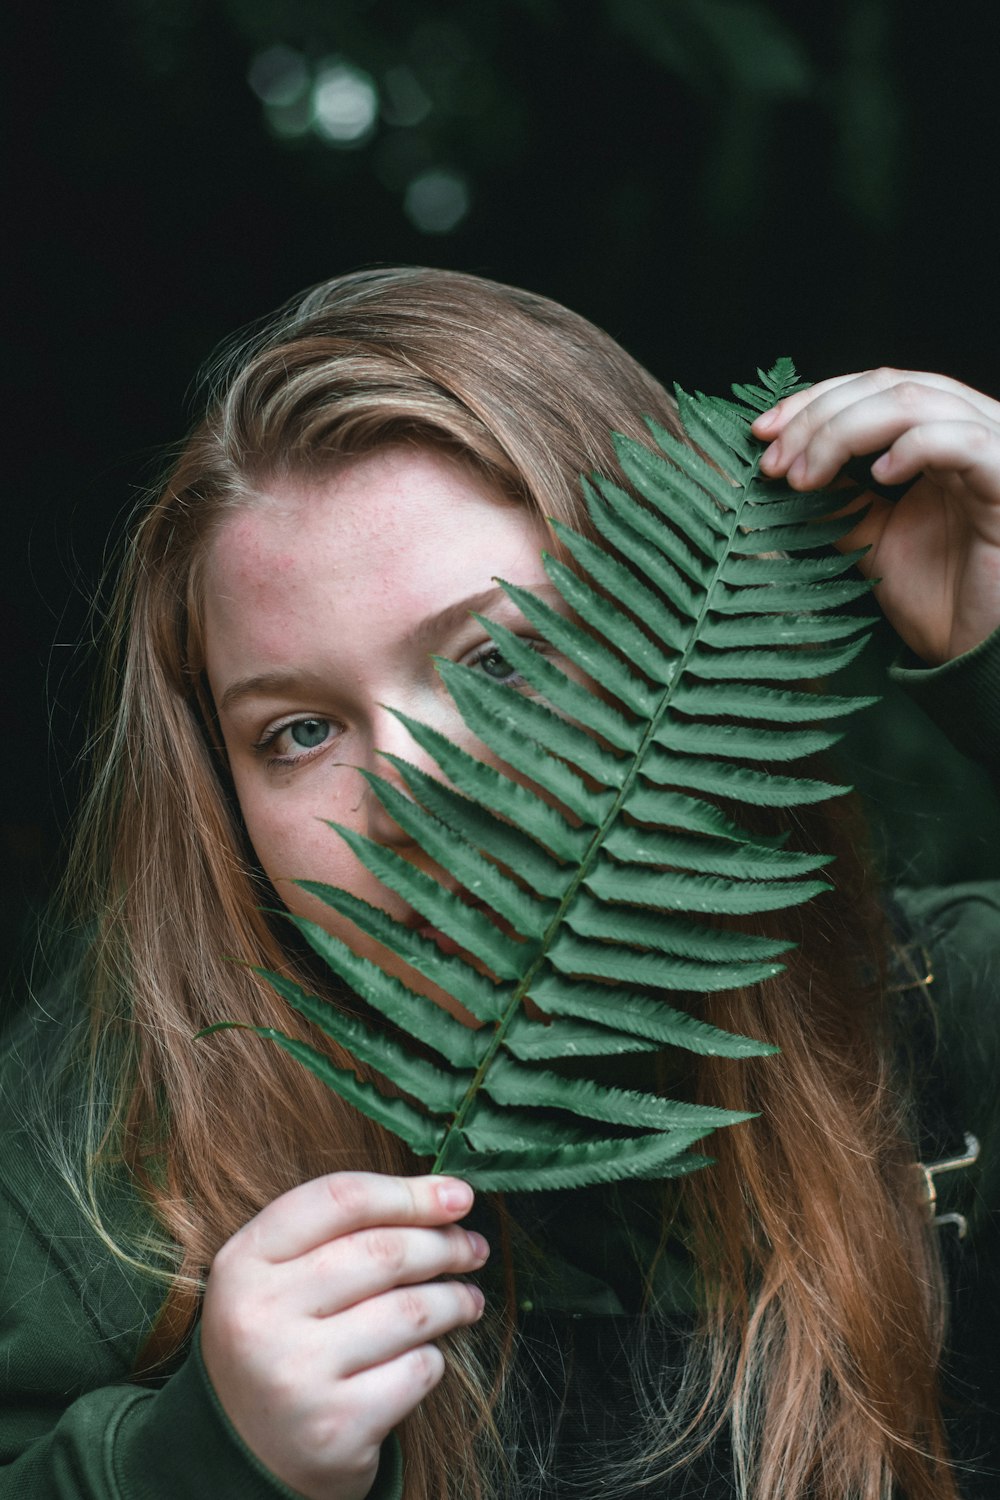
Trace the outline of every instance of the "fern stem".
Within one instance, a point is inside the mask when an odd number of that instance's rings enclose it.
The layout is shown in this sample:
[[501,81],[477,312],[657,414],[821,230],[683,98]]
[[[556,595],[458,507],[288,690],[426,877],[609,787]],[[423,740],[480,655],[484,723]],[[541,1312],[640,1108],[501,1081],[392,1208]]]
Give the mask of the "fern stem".
[[700,638],[705,617],[710,610],[716,589],[722,583],[721,574],[731,554],[733,542],[751,486],[756,477],[762,445],[758,443],[757,452],[748,471],[735,507],[725,548],[705,589],[702,607],[692,624],[687,644],[678,656],[672,681],[665,687],[659,703],[653,712],[625,779],[603,822],[596,828],[579,866],[539,942],[537,953],[515,988],[503,1017],[495,1023],[495,1033],[474,1074],[465,1093],[448,1126],[431,1167],[431,1172],[447,1172],[450,1143],[462,1128],[477,1099],[484,1078],[538,972],[580,886],[592,868],[641,771],[644,759],[666,713],[672,705],[674,695]]

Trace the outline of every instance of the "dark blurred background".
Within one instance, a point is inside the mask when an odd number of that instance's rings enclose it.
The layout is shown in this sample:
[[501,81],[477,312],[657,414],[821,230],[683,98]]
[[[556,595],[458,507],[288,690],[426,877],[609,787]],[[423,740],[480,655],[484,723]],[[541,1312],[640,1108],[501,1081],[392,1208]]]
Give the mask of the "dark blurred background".
[[[53,1],[8,9],[4,24],[15,151],[6,233],[18,258],[7,303],[12,332],[5,405],[14,411],[4,517],[2,838],[7,897],[0,916],[0,942],[9,954],[52,879],[80,774],[94,620],[88,605],[129,510],[191,418],[191,378],[218,340],[311,282],[363,264],[406,262],[458,267],[526,286],[564,301],[608,329],[664,379],[715,392],[787,352],[809,379],[881,363],[942,370],[1000,395],[996,334],[998,233],[996,85],[1000,14],[993,4],[934,6],[915,0],[491,0],[105,0],[99,5]],[[977,775],[894,694],[850,735],[850,767],[873,807],[880,855],[892,879],[950,879],[1000,873],[1000,825]],[[865,686],[892,652],[884,638],[854,681]]]

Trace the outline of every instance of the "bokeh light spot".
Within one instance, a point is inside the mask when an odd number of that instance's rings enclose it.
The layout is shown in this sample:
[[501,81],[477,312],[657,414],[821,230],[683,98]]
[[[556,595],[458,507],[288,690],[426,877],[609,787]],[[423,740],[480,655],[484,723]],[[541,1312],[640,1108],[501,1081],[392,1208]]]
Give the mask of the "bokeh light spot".
[[452,170],[440,168],[423,172],[411,180],[406,189],[403,208],[413,224],[424,233],[447,233],[456,228],[468,213],[470,201],[467,183],[460,174]]
[[377,120],[379,105],[378,90],[371,75],[347,61],[339,60],[326,63],[319,69],[314,83],[312,97],[313,129],[325,140],[335,147],[350,148],[362,145],[371,137]]
[[255,94],[266,105],[283,109],[295,104],[306,92],[310,79],[309,70],[302,53],[284,44],[277,44],[256,54],[251,63],[248,73],[248,83]]
[[405,65],[398,65],[388,69],[383,79],[385,95],[382,105],[383,118],[391,125],[406,128],[411,128],[423,122],[431,111],[432,101],[412,69]]

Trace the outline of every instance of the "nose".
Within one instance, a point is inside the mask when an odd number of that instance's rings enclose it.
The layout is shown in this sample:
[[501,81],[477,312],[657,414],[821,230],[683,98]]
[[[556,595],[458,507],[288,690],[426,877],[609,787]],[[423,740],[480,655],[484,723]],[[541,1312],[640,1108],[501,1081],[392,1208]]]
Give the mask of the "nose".
[[[413,796],[396,766],[386,759],[386,754],[398,757],[428,774],[440,777],[440,771],[433,761],[411,736],[405,726],[387,709],[380,707],[372,722],[369,753],[364,769],[373,772],[384,779],[411,801]],[[367,836],[384,845],[406,846],[414,843],[411,835],[401,827],[382,804],[374,788],[362,780],[362,820]]]

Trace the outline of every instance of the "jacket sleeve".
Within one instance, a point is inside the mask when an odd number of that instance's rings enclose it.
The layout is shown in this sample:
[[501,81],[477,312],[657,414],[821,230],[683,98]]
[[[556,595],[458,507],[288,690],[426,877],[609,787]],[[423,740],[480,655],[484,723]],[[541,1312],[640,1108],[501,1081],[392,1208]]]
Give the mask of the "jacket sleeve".
[[891,670],[891,676],[945,733],[958,750],[981,765],[993,779],[995,785],[1000,785],[1000,633],[999,629],[973,649],[937,668],[929,667],[907,652]]
[[[149,1322],[149,1296],[97,1242],[88,1246],[86,1221],[68,1219],[60,1192],[28,1165],[39,1158],[27,1148],[5,1161],[6,1184],[0,1199],[0,1500],[247,1500],[295,1500],[296,1494],[258,1461],[229,1423],[204,1370],[197,1337],[180,1366],[155,1390],[130,1381],[130,1366]],[[387,1442],[371,1500],[398,1500],[402,1492],[398,1446]]]
[[[976,1227],[999,1227],[995,1217],[1000,1205],[1000,991],[1000,879],[991,878],[950,885],[898,889],[895,895],[913,939],[925,949],[933,978],[930,993],[936,1019],[935,1066],[947,1098],[947,1113],[957,1124],[955,1138],[945,1145],[945,1154],[961,1154],[964,1130],[979,1138],[982,1154],[975,1170],[940,1177],[941,1208],[961,1210]],[[939,668],[928,668],[910,657],[892,668],[892,675],[964,755],[982,765],[1000,791],[1000,628],[977,647]]]

